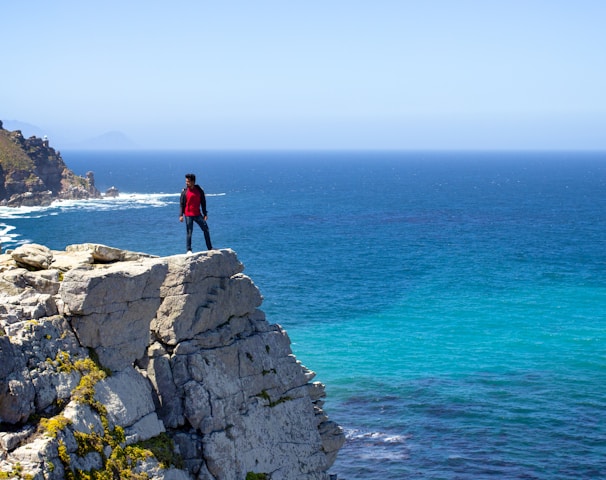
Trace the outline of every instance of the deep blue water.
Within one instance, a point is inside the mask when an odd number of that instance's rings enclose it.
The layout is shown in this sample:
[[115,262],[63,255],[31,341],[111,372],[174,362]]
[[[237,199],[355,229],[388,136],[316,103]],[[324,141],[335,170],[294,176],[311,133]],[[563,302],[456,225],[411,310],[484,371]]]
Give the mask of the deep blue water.
[[[208,195],[209,223],[214,246],[234,249],[265,297],[262,307],[271,323],[279,323],[288,330],[296,356],[327,385],[326,412],[346,430],[348,440],[331,472],[346,480],[401,478],[450,479],[514,478],[525,479],[589,479],[606,477],[606,153],[169,152],[63,152],[64,161],[79,175],[93,169],[100,190],[115,186],[124,193],[116,200],[63,203],[40,209],[0,209],[0,229],[4,249],[26,241],[61,249],[71,243],[93,242],[160,255],[183,253],[185,246],[184,226],[178,222],[178,198],[185,172],[193,171]],[[194,249],[204,249],[202,232],[194,231]]]

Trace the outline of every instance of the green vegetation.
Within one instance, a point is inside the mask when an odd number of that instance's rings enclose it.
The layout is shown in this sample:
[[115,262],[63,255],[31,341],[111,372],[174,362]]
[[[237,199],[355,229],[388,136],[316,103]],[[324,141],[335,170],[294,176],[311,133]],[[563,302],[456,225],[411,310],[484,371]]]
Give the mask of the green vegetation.
[[88,347],[88,352],[90,359],[94,362],[97,367],[105,372],[106,376],[111,376],[111,370],[101,365],[99,358],[96,351],[92,348]]
[[98,378],[98,381],[108,376],[111,376],[111,371],[100,364],[98,357],[93,349],[89,349],[89,357],[72,361],[69,353],[61,350],[59,350],[54,360],[48,359],[47,357],[47,362],[52,364],[59,372],[68,373],[75,371],[80,372],[83,376],[88,375]]
[[102,455],[104,446],[104,436],[99,435],[95,432],[91,432],[90,434],[78,431],[74,431],[74,436],[76,440],[78,447],[76,453],[78,456],[83,457],[92,452],[96,452]]
[[59,440],[58,445],[58,454],[59,458],[65,466],[70,464],[70,458],[65,443],[61,440]]
[[183,461],[180,455],[175,454],[174,444],[173,441],[169,435],[165,433],[161,433],[161,434],[148,440],[139,443],[141,448],[148,449],[159,462],[163,468],[169,468],[171,465],[177,468],[183,468]]
[[269,395],[266,390],[262,390],[259,394],[255,395],[258,397],[268,401],[269,402],[271,402],[271,399]]
[[[78,444],[77,455],[84,456],[92,452],[96,452],[101,456],[104,465],[102,470],[93,470],[88,472],[80,470],[72,471],[70,467],[70,458],[64,444],[59,444],[59,456],[65,468],[67,480],[111,480],[115,479],[146,480],[150,477],[145,473],[137,473],[133,472],[138,463],[154,457],[159,463],[163,469],[172,466],[182,469],[182,460],[174,451],[174,446],[170,437],[165,433],[151,439],[131,445],[124,445],[125,439],[123,430],[118,427],[111,432],[107,431],[101,436],[95,433],[87,434],[80,432],[74,432]],[[109,444],[112,448],[112,452],[108,458],[104,453],[104,447]]]
[[269,407],[274,407],[282,403],[293,400],[293,398],[289,396],[281,396],[277,401],[271,402],[269,403]]
[[30,474],[23,474],[23,468],[19,462],[13,466],[13,470],[10,472],[0,472],[0,479],[14,479],[33,480],[34,476]]
[[70,358],[69,353],[59,350],[54,360],[47,358],[46,362],[52,364],[58,372],[66,373],[70,373],[71,371],[76,370]]
[[254,395],[267,401],[269,403],[265,406],[267,406],[271,408],[276,406],[287,401],[293,400],[292,397],[288,396],[283,396],[278,399],[279,400],[273,401],[272,401],[270,396],[267,392],[266,390],[262,390],[260,394]]
[[26,186],[31,187],[39,182],[39,177],[32,172],[32,173],[29,174],[28,178],[26,178],[24,182]]
[[39,323],[37,320],[33,319],[32,320],[28,320],[25,324],[25,330],[31,333],[34,332],[35,327],[39,325]]
[[38,427],[38,432],[54,438],[56,438],[58,432],[59,432],[69,425],[72,421],[61,415],[58,415],[50,418],[41,418]]
[[105,406],[104,406],[94,398],[95,394],[95,384],[107,377],[106,372],[97,367],[97,365],[89,358],[78,360],[73,366],[82,373],[79,383],[72,392],[72,399],[81,403],[90,405],[91,407],[102,415],[105,415]]
[[5,171],[16,170],[24,170],[26,171],[34,169],[34,164],[31,158],[9,137],[9,132],[0,129],[0,165]]
[[[72,470],[70,454],[63,440],[59,438],[58,449],[59,458],[63,464],[66,480],[112,480],[116,479],[137,480],[146,480],[150,477],[144,473],[137,473],[133,471],[140,462],[154,457],[164,469],[172,466],[182,468],[182,458],[175,453],[173,440],[165,433],[151,439],[127,446],[125,433],[122,427],[118,426],[110,429],[106,407],[95,399],[95,385],[111,373],[100,365],[95,352],[91,348],[89,357],[73,361],[67,352],[59,351],[54,360],[47,359],[58,371],[68,373],[77,370],[81,375],[80,382],[72,392],[72,399],[89,406],[99,415],[104,431],[87,433],[78,431],[73,432],[77,444],[76,455],[83,457],[91,453],[97,453],[103,461],[103,469],[90,471]],[[40,419],[38,431],[54,437],[71,423],[67,418],[58,415],[49,419]],[[111,454],[106,456],[106,446],[111,447]]]
[[268,480],[269,478],[268,474],[264,473],[261,473],[247,472],[246,476],[246,480]]
[[18,206],[22,200],[21,195],[29,192],[38,194],[33,200],[37,201],[41,198],[45,198],[48,190],[52,198],[64,194],[70,195],[71,186],[86,192],[96,191],[87,178],[78,176],[68,169],[58,153],[48,146],[47,142],[34,138],[25,139],[16,132],[11,132],[0,128],[0,180],[2,199],[8,200],[11,195],[18,195],[9,206]]

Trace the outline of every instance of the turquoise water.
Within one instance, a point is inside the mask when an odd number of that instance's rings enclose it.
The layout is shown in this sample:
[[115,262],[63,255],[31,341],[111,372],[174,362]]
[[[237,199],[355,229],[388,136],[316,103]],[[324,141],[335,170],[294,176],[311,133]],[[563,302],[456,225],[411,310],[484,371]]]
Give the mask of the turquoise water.
[[[213,245],[233,248],[266,299],[261,307],[271,321],[287,328],[297,357],[327,384],[326,412],[347,432],[347,441],[332,471],[342,479],[424,478],[433,479],[529,478],[552,479],[606,478],[606,155],[598,153],[513,153],[239,152],[83,153],[63,153],[64,161],[79,174],[94,170],[100,190],[114,185],[125,193],[117,200],[65,203],[42,209],[0,210],[0,234],[4,248],[31,240],[55,248],[90,241],[162,255],[184,252],[184,226],[178,222],[178,196],[186,171],[195,171],[207,193]],[[195,231],[194,248],[205,248],[201,232]]]

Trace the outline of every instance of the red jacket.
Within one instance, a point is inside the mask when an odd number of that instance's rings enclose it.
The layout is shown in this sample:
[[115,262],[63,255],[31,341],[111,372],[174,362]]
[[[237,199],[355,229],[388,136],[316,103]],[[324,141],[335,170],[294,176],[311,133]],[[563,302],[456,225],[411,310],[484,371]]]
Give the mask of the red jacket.
[[[207,216],[206,202],[205,198],[205,194],[203,190],[200,186],[196,184],[192,189],[195,190],[199,193],[200,197],[200,208],[203,216]],[[184,216],[187,206],[187,192],[188,188],[186,186],[181,193],[180,200],[180,216]]]

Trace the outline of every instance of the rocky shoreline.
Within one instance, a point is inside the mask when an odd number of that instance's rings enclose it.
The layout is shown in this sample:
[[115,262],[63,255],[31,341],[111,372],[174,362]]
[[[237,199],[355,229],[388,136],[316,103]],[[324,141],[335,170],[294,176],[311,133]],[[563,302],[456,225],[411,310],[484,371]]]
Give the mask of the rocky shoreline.
[[52,148],[46,138],[42,139],[34,136],[26,139],[19,130],[11,131],[4,130],[2,122],[0,120],[0,206],[18,207],[23,206],[45,206],[59,199],[79,199],[98,198],[102,195],[95,186],[93,172],[88,172],[85,177],[76,176],[66,165],[59,152]]
[[38,479],[86,478],[107,473],[107,478],[194,479],[293,479],[329,480],[328,471],[345,439],[342,430],[323,412],[324,385],[312,381],[315,374],[300,364],[292,353],[287,333],[278,325],[268,323],[261,309],[262,296],[231,249],[161,258],[95,244],[71,245],[64,251],[52,251],[43,246],[29,244],[0,256],[0,410],[0,473]]

